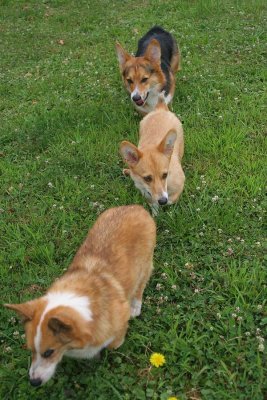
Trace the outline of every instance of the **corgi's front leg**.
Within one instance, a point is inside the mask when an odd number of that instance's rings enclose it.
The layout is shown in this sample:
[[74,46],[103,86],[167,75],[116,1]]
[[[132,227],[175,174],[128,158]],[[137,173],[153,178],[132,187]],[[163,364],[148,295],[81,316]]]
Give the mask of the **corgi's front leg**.
[[150,205],[152,212],[152,216],[155,217],[158,215],[159,207],[160,206],[156,203],[152,203],[154,204],[150,204]]
[[126,334],[128,327],[128,323],[118,332],[117,332],[116,336],[112,342],[107,346],[110,349],[116,349],[120,347],[124,342]]

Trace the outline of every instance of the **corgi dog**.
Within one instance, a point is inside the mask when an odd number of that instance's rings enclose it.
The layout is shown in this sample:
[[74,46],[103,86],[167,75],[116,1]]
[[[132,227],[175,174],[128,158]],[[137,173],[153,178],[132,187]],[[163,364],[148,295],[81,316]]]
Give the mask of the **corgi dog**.
[[164,99],[160,98],[159,103],[154,111],[145,116],[140,123],[139,138],[140,138],[138,147],[127,141],[123,141],[120,146],[120,152],[124,160],[130,168],[123,170],[125,175],[130,175],[133,180],[135,185],[147,199],[152,209],[153,215],[157,214],[159,206],[167,204],[172,204],[176,202],[183,190],[185,177],[181,164],[184,151],[183,129],[180,121],[175,114],[169,111]]
[[125,86],[128,91],[137,110],[144,115],[154,110],[158,102],[158,97],[161,92],[164,94],[166,103],[169,104],[173,98],[175,87],[175,74],[180,68],[180,55],[176,41],[172,35],[159,26],[155,26],[140,39],[138,43],[138,48],[135,57],[128,54],[118,42],[116,44],[116,50],[120,69]]
[[134,205],[112,208],[102,213],[88,234],[84,242],[76,254],[70,266],[64,275],[55,281],[44,296],[21,304],[5,304],[5,306],[19,313],[24,318],[27,346],[32,352],[32,361],[29,373],[31,386],[39,386],[45,383],[54,375],[57,365],[64,355],[76,358],[91,358],[95,356],[104,348],[115,349],[122,345],[127,331],[129,319],[140,315],[144,288],[151,274],[153,266],[153,254],[156,238],[156,229],[154,221],[147,211],[141,206]]

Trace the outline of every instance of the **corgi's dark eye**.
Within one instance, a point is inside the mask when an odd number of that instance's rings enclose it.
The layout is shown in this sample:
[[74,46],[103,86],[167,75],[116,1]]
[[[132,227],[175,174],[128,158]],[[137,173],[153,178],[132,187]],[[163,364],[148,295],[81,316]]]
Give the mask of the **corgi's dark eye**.
[[141,83],[145,83],[148,79],[149,78],[145,77],[141,80]]
[[43,358],[49,358],[54,352],[54,350],[53,349],[49,349],[45,351],[42,355]]
[[133,82],[133,80],[129,78],[127,80],[128,84],[132,84]]
[[143,177],[144,181],[149,183],[150,182],[152,181],[152,176],[150,175],[148,176]]
[[164,173],[163,172],[162,179],[166,179],[168,175],[168,173]]

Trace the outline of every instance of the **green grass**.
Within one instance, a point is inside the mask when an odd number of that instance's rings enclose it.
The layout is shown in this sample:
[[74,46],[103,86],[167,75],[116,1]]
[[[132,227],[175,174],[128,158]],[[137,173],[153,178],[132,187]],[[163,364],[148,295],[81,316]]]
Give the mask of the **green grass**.
[[[184,123],[186,145],[184,163],[186,186],[180,202],[175,206],[162,210],[157,218],[158,233],[154,274],[147,288],[142,316],[132,321],[124,345],[117,351],[104,351],[101,361],[79,361],[63,359],[53,380],[38,390],[31,388],[27,378],[31,355],[24,349],[23,327],[10,311],[1,307],[0,344],[0,399],[94,399],[165,400],[173,394],[181,399],[230,400],[263,400],[267,397],[266,342],[264,351],[259,351],[259,344],[267,328],[266,289],[267,279],[264,249],[264,184],[266,180],[266,143],[263,138],[266,127],[266,95],[264,55],[266,18],[266,4],[263,0],[245,1],[118,1],[25,1],[1,0],[0,72],[1,109],[0,158],[1,193],[0,204],[0,268],[1,302],[21,302],[42,294],[50,284],[68,265],[86,234],[101,211],[113,206],[133,203],[146,204],[130,180],[122,176],[122,162],[118,154],[118,145],[123,138],[136,142],[139,121],[122,86],[113,44],[117,38],[129,51],[135,51],[138,38],[156,23],[172,31],[180,45],[183,58],[183,70],[178,74],[173,109]],[[149,368],[149,357],[153,351],[162,352],[166,358],[166,365],[156,370]]]

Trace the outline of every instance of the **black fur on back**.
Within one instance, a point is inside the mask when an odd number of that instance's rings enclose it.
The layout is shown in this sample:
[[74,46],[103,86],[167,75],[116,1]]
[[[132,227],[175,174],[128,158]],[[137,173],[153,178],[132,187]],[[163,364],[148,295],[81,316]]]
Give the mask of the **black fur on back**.
[[138,48],[136,53],[136,57],[144,56],[147,47],[152,39],[156,39],[159,43],[161,48],[161,68],[166,78],[166,84],[163,89],[168,95],[170,88],[170,65],[173,54],[177,51],[177,46],[175,41],[171,34],[159,26],[155,26],[145,34],[138,42]]

